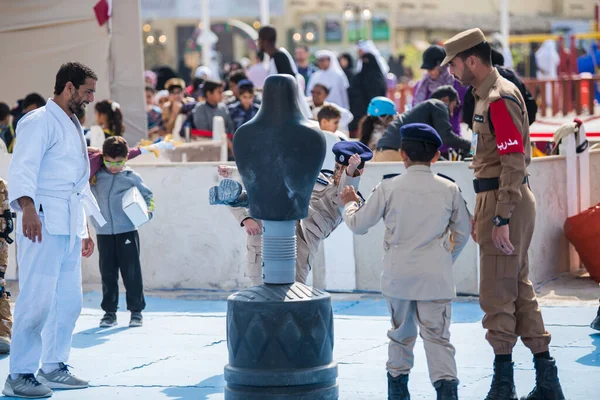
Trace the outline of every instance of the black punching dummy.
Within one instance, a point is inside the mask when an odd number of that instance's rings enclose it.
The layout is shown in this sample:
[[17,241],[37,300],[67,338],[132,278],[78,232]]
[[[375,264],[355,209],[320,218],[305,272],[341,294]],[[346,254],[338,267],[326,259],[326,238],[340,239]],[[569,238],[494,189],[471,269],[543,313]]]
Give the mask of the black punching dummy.
[[338,399],[337,364],[333,360],[333,316],[329,294],[300,283],[294,283],[296,251],[295,222],[307,216],[311,194],[326,152],[325,138],[320,130],[311,128],[298,107],[296,80],[288,75],[271,75],[265,82],[262,104],[258,114],[236,131],[233,143],[237,166],[248,195],[250,216],[263,222],[263,280],[265,284],[238,292],[229,297],[227,313],[227,337],[229,363],[225,368],[225,400],[283,400],[304,399],[325,400]]

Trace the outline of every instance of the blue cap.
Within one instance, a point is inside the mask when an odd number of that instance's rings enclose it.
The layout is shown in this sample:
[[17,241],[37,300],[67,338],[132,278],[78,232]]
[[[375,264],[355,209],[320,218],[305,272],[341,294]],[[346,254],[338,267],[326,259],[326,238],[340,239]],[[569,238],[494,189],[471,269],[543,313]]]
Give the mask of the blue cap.
[[413,123],[402,126],[400,130],[400,134],[402,141],[415,141],[422,142],[431,143],[435,145],[439,148],[443,145],[443,141],[435,129],[429,125],[421,123]]
[[368,106],[367,113],[370,116],[376,116],[374,117],[389,115],[396,115],[396,110],[394,102],[388,98],[383,96],[378,96],[373,98],[372,98]]
[[254,85],[250,80],[246,79],[239,81],[237,85],[239,87],[254,87]]
[[335,144],[332,149],[335,156],[336,162],[343,165],[349,165],[349,158],[355,154],[358,154],[361,158],[361,163],[358,168],[363,168],[365,162],[371,160],[373,156],[373,154],[370,148],[361,142],[357,141],[340,141]]

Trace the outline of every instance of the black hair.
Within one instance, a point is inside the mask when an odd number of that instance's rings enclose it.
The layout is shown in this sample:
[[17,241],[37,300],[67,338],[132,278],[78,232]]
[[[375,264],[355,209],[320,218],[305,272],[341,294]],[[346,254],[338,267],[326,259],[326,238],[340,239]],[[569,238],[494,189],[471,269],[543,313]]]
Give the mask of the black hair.
[[358,124],[358,130],[360,137],[360,142],[368,146],[371,139],[372,134],[375,128],[375,123],[379,122],[378,117],[366,115],[360,120]]
[[481,60],[485,65],[492,65],[491,56],[491,45],[487,41],[483,41],[477,45],[458,54],[457,57],[459,57],[464,61],[471,56],[475,56]]
[[154,87],[147,85],[145,87],[145,91],[148,91],[152,93],[156,93],[156,89]]
[[248,79],[246,73],[242,70],[237,70],[229,74],[228,78],[229,82],[237,84],[241,81],[243,80],[247,80]]
[[324,105],[319,112],[318,111],[317,118],[318,122],[320,122],[324,119],[328,120],[341,118],[341,112],[335,107],[331,105]]
[[5,119],[10,113],[10,108],[6,103],[0,102],[0,121]]
[[67,83],[71,82],[76,89],[85,83],[86,79],[90,78],[97,81],[98,77],[93,70],[81,63],[77,62],[69,62],[62,65],[56,75],[56,79],[54,89],[54,94],[59,95],[63,92]]
[[313,89],[319,87],[323,89],[328,96],[330,92],[330,90],[325,85],[318,83],[313,86]]
[[296,48],[299,48],[305,50],[307,52],[309,52],[309,50],[308,46],[304,45],[297,45]]
[[36,109],[42,107],[46,105],[46,101],[43,96],[38,93],[33,92],[27,95],[24,99],[23,104],[23,109],[27,108],[31,105],[36,105]]
[[202,89],[204,94],[211,93],[215,91],[216,89],[221,88],[223,87],[222,83],[217,81],[211,80],[205,80]]
[[504,66],[505,59],[504,58],[503,54],[499,51],[495,49],[491,48],[491,57],[492,65],[497,66]]
[[448,98],[450,102],[455,102],[453,101],[459,102],[459,97],[458,93],[454,87],[449,85],[444,85],[439,87],[431,94],[430,98],[441,100],[445,97],[449,97]]
[[338,57],[340,58],[344,58],[347,60],[348,64],[348,68],[352,69],[354,65],[354,60],[350,53],[343,53]]
[[239,87],[238,92],[240,96],[245,93],[250,93],[250,94],[254,95],[254,86],[252,85],[244,85]]
[[275,44],[277,39],[277,34],[276,29],[272,26],[268,25],[261,28],[260,27],[259,34],[259,39],[262,39],[272,44]]
[[407,140],[402,140],[400,148],[406,153],[411,162],[415,162],[428,163],[432,161],[436,154],[438,150],[437,145],[427,142]]
[[113,101],[109,100],[104,100],[97,103],[96,102],[95,109],[97,113],[106,115],[108,119],[108,129],[112,131],[115,136],[122,136],[122,134],[125,129],[123,122],[123,115],[120,108],[116,108],[113,112]]
[[259,50],[256,54],[256,59],[261,62],[263,62],[265,58],[265,56],[264,52],[260,51]]
[[104,141],[103,146],[102,152],[104,156],[110,157],[114,159],[121,157],[128,157],[128,146],[127,142],[123,137],[117,136],[111,136]]

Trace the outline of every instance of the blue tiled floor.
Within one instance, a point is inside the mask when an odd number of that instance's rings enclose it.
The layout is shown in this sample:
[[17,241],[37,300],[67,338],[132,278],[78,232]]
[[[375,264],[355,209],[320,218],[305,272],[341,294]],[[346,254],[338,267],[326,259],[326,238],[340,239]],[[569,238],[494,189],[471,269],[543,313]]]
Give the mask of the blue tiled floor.
[[[74,373],[91,380],[92,387],[84,391],[56,392],[53,398],[66,400],[127,399],[211,399],[223,399],[223,367],[227,361],[225,322],[226,301],[148,297],[144,328],[127,329],[128,315],[125,311],[118,314],[120,326],[105,330],[96,328],[102,313],[98,306],[101,295],[89,292],[84,298],[84,311],[77,324],[70,364],[74,366]],[[387,355],[387,331],[389,324],[386,303],[376,296],[355,296],[356,300],[334,301],[335,325],[335,358],[339,365],[340,399],[360,400],[386,399],[385,363]],[[553,336],[551,352],[559,363],[559,373],[568,400],[594,400],[600,398],[600,332],[595,333],[588,326],[596,311],[594,307],[569,306],[543,308],[546,323]],[[477,303],[456,302],[453,308],[452,340],[457,349],[460,384],[460,398],[466,400],[482,399],[487,392],[491,378],[492,352],[485,339],[481,323],[482,313]],[[423,348],[420,342],[416,345],[416,359],[409,385],[413,399],[435,399],[435,393],[429,381]],[[513,355],[517,366],[516,379],[519,395],[524,395],[533,387],[534,373],[530,354],[522,344],[518,344]],[[7,375],[9,359],[0,359],[0,374]]]

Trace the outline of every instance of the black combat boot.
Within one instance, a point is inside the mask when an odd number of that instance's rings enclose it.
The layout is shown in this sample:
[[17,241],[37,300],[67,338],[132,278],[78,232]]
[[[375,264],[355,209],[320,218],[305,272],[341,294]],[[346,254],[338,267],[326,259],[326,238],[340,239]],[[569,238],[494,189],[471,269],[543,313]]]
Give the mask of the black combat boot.
[[441,380],[434,383],[434,387],[437,393],[437,400],[458,400],[458,380]]
[[388,372],[387,376],[388,380],[388,400],[410,400],[410,395],[408,389],[408,375],[400,375],[394,378]]
[[565,400],[559,380],[558,373],[555,360],[552,358],[548,359],[544,358],[534,358],[534,362],[536,371],[536,385],[532,391],[527,397],[523,397],[522,400]]
[[514,364],[510,361],[494,361],[494,373],[490,390],[485,400],[518,400],[514,383]]
[[596,317],[591,324],[590,327],[593,329],[600,331],[600,306]]

